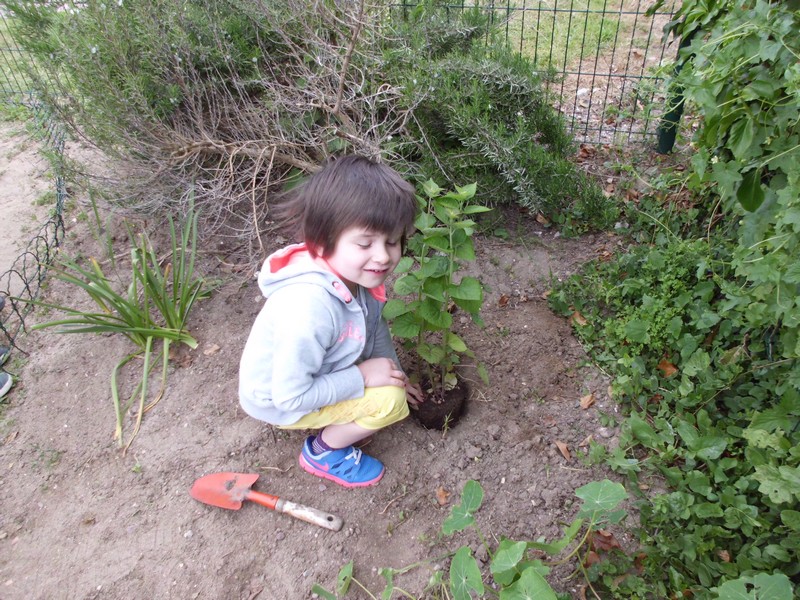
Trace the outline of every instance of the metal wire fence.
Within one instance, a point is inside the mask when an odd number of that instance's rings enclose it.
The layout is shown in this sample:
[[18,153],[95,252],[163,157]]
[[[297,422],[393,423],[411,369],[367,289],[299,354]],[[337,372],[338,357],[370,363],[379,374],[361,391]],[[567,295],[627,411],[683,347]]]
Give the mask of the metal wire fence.
[[[25,316],[34,308],[30,301],[37,299],[47,271],[64,236],[63,209],[66,196],[66,188],[64,179],[55,167],[56,173],[54,183],[56,199],[49,216],[10,265],[0,264],[0,345],[13,346],[19,350],[18,335],[25,327]],[[43,147],[58,157],[63,154],[64,136],[61,128],[32,92],[32,83],[27,77],[24,62],[25,58],[8,34],[7,16],[0,10],[0,102],[9,107],[25,107],[26,113],[30,115],[31,129]]]
[[[538,70],[543,73],[555,107],[562,113],[576,141],[583,143],[628,145],[653,142],[666,102],[666,94],[662,87],[662,65],[674,57],[678,47],[663,41],[662,31],[679,7],[679,0],[669,0],[658,10],[648,14],[655,4],[655,0],[509,0],[497,2],[480,3],[504,30],[507,42],[521,54],[529,58]],[[450,11],[461,10],[474,6],[471,1],[450,4]]]

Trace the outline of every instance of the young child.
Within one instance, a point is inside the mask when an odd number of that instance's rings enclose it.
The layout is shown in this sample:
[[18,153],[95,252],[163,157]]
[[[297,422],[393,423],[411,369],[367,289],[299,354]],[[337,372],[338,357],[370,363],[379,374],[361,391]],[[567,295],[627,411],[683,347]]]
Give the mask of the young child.
[[384,282],[399,263],[407,234],[412,230],[417,208],[413,187],[391,168],[354,154],[333,160],[299,187],[278,210],[280,218],[302,241],[268,256],[257,281],[267,300],[254,323],[241,358],[239,391],[241,407],[252,417],[286,429],[320,429],[317,435],[306,438],[299,459],[300,466],[309,473],[351,488],[377,484],[384,472],[383,463],[354,447],[357,442],[409,415],[408,402],[415,404],[423,399],[419,387],[411,384],[401,368],[387,326],[380,313],[386,300]]

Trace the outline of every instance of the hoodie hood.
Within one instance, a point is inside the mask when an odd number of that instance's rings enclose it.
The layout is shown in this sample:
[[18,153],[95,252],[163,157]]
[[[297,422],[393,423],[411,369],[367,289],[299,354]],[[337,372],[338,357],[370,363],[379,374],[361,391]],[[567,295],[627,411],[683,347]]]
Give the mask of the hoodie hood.
[[[268,297],[282,287],[299,283],[308,283],[315,284],[328,289],[331,294],[341,299],[345,304],[349,304],[353,299],[352,295],[340,277],[331,269],[327,269],[319,264],[311,255],[305,243],[291,245],[274,253],[267,258],[258,276],[258,284],[264,296]],[[385,285],[366,290],[379,302],[386,302]]]

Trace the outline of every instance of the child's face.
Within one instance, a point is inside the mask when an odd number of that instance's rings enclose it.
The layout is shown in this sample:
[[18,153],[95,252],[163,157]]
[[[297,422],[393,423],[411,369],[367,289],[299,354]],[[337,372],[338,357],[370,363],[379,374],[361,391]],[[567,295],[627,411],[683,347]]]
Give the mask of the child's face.
[[397,266],[402,254],[400,234],[388,235],[371,231],[358,227],[354,227],[345,230],[338,239],[333,254],[326,258],[327,262],[343,280],[350,290],[355,294],[356,284],[366,288],[374,288],[382,284]]

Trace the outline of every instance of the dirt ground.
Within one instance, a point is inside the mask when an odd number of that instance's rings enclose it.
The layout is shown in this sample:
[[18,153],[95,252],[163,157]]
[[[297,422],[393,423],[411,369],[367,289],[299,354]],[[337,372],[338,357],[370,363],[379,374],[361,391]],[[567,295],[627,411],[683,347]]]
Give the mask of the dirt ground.
[[[543,297],[552,276],[562,278],[599,253],[614,250],[615,237],[603,234],[567,240],[512,211],[508,240],[490,236],[477,239],[478,260],[469,268],[487,287],[483,329],[456,318],[458,330],[489,370],[489,386],[467,371],[472,387],[466,415],[448,433],[423,429],[412,418],[377,434],[364,450],[385,462],[387,473],[378,486],[351,491],[308,475],[296,463],[305,432],[278,432],[244,414],[237,401],[237,363],[252,322],[263,301],[254,281],[219,267],[207,245],[202,257],[209,276],[223,282],[210,298],[198,304],[188,326],[200,346],[172,368],[164,398],[145,416],[140,433],[124,456],[112,439],[114,421],[109,384],[112,366],[133,348],[121,337],[33,332],[19,341],[28,354],[16,353],[5,367],[19,378],[0,406],[0,599],[300,599],[311,598],[314,582],[333,590],[339,568],[353,559],[355,577],[377,596],[384,587],[377,569],[423,563],[395,579],[395,584],[418,598],[434,570],[449,568],[447,554],[466,542],[485,566],[489,556],[474,531],[443,538],[439,529],[467,480],[478,480],[486,494],[476,518],[483,536],[494,548],[503,536],[524,540],[559,538],[562,524],[573,520],[579,504],[573,491],[588,482],[614,476],[580,461],[577,453],[589,437],[602,444],[616,444],[616,431],[601,424],[601,413],[614,413],[606,379],[590,366],[567,321],[551,313]],[[259,473],[254,488],[340,516],[345,521],[341,532],[332,532],[251,503],[234,512],[197,503],[187,492],[197,477],[220,471]],[[68,255],[101,255],[86,222],[71,208],[63,251]],[[50,281],[44,298],[75,306],[85,301],[60,281]],[[580,596],[581,579],[562,569],[549,580],[556,589]],[[581,409],[580,398],[593,392],[597,403]],[[349,598],[370,597],[353,585]],[[570,460],[558,449],[557,441],[569,448]]]

